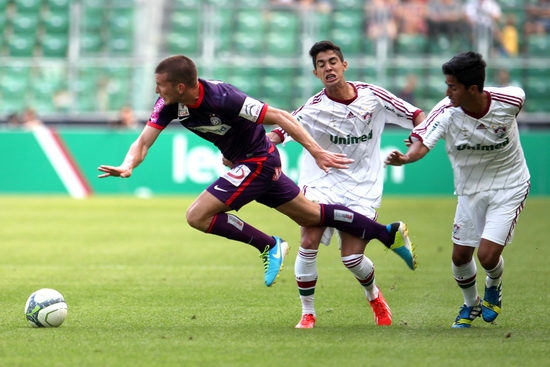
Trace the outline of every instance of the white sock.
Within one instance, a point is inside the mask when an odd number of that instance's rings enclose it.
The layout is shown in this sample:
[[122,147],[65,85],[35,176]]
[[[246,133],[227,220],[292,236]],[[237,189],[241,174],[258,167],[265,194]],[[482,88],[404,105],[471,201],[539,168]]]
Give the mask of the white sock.
[[502,256],[500,256],[499,262],[495,268],[490,270],[485,270],[487,275],[485,282],[486,287],[492,287],[496,286],[500,283],[502,276],[504,268],[504,261]]
[[365,295],[370,302],[378,297],[378,289],[376,286],[374,276],[374,268],[371,260],[362,254],[353,254],[345,257],[341,257],[341,261],[347,269],[351,271],[359,282],[365,289]]
[[300,299],[302,306],[302,314],[311,314],[316,315],[314,305],[314,294],[316,283],[318,276],[316,265],[316,259],[318,250],[306,249],[300,247],[295,261],[295,275],[298,288],[300,295]]
[[455,280],[459,286],[463,294],[464,300],[464,304],[469,307],[473,306],[477,303],[478,295],[476,286],[476,282],[477,268],[476,263],[473,258],[470,262],[466,264],[461,266],[457,266],[452,263],[452,269],[453,275]]

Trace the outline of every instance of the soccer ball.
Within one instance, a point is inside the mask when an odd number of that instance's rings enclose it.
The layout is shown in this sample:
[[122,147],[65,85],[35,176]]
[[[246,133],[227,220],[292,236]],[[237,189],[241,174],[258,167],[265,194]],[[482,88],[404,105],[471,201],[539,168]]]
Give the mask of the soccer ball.
[[25,317],[33,327],[58,327],[63,323],[67,315],[67,305],[62,295],[56,290],[47,288],[43,288],[31,294],[26,302],[25,309]]

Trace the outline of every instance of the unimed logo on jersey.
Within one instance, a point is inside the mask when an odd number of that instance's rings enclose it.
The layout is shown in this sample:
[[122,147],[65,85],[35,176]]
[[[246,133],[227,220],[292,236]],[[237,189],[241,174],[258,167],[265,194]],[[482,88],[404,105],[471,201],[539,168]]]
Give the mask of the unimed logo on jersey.
[[338,221],[344,222],[351,223],[353,222],[354,216],[353,212],[340,210],[335,210],[334,213],[334,219]]
[[349,145],[353,144],[357,144],[368,141],[368,140],[372,139],[372,131],[370,131],[368,135],[364,134],[360,136],[354,136],[348,135],[344,137],[334,135],[330,135],[330,141],[335,144]]
[[509,144],[509,138],[507,137],[505,141],[501,143],[489,145],[483,145],[479,144],[473,145],[471,146],[466,144],[458,145],[457,148],[458,151],[467,150],[471,150],[490,151],[497,150],[503,148]]

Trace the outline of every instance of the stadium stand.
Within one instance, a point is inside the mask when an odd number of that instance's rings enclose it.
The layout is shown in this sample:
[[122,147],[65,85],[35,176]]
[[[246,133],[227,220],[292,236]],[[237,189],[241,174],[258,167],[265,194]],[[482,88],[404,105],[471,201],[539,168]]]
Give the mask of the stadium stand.
[[[329,7],[291,5],[276,5],[269,0],[157,0],[153,2],[134,0],[0,0],[0,118],[31,104],[38,106],[40,115],[75,114],[113,113],[129,103],[135,111],[148,111],[155,96],[151,68],[162,57],[182,52],[197,60],[202,76],[226,80],[255,96],[279,107],[291,110],[304,103],[306,98],[318,91],[321,86],[311,76],[311,66],[307,52],[313,42],[323,39],[331,39],[342,47],[350,66],[348,80],[361,80],[381,85],[397,93],[412,72],[417,78],[416,99],[421,108],[429,109],[445,94],[440,64],[457,52],[476,48],[466,31],[459,42],[451,42],[443,35],[409,34],[399,33],[394,41],[383,37],[369,38],[367,34],[367,6],[372,2],[361,0],[332,0]],[[528,101],[524,112],[544,121],[550,112],[550,98],[548,58],[550,54],[550,34],[523,34],[524,24],[528,19],[525,9],[530,0],[501,0],[500,5],[504,15],[513,15],[520,39],[520,53],[515,56],[505,56],[498,52],[498,40],[488,40],[492,48],[486,57],[494,68],[505,67],[526,91]],[[494,78],[494,70],[489,70],[488,80]]]

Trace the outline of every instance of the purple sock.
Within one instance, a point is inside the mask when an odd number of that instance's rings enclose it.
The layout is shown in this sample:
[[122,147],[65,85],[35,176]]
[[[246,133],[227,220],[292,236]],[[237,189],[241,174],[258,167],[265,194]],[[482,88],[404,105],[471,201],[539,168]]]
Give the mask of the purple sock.
[[355,236],[366,240],[377,239],[388,247],[394,242],[394,238],[386,226],[379,223],[342,205],[325,204],[321,204],[321,221],[320,226],[327,227],[332,227]]
[[272,247],[275,243],[275,239],[271,236],[267,235],[246,223],[232,214],[220,213],[215,215],[210,226],[206,232],[212,234],[224,237],[230,239],[246,243],[256,248],[262,253],[264,251],[266,246]]

